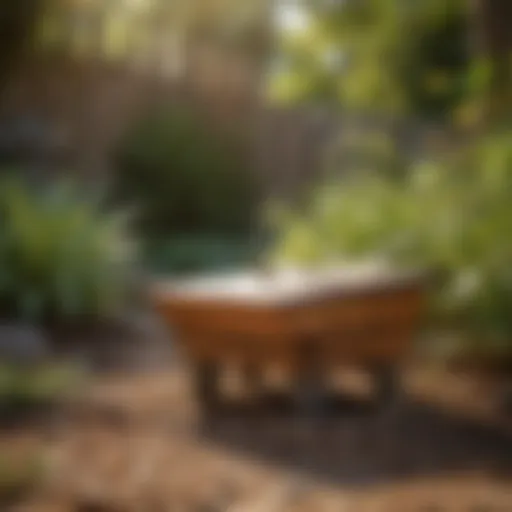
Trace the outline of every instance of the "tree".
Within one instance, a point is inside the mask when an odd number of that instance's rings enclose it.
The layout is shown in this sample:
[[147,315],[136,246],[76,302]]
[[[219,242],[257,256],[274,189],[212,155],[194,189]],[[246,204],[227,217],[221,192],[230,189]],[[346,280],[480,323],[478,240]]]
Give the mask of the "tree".
[[412,2],[403,2],[399,0],[348,0],[341,2],[306,2],[301,5],[309,21],[303,31],[281,34],[281,65],[272,86],[279,99],[319,101],[341,104],[346,108],[380,110],[395,112],[410,112],[433,116],[445,115],[464,95],[464,81],[460,79],[468,69],[469,61],[468,28],[466,20],[465,2],[461,0],[435,0]]
[[473,50],[481,63],[485,63],[486,73],[485,82],[482,86],[480,91],[483,95],[485,114],[488,120],[507,116],[512,105],[511,89],[512,85],[512,68],[510,59],[512,52],[512,32],[509,25],[512,21],[512,3],[506,0],[471,0],[472,23],[474,36],[474,43]]
[[3,0],[0,10],[0,86],[3,84],[8,74],[27,50],[31,47],[39,18],[42,12],[43,4],[43,0],[35,0],[13,1]]

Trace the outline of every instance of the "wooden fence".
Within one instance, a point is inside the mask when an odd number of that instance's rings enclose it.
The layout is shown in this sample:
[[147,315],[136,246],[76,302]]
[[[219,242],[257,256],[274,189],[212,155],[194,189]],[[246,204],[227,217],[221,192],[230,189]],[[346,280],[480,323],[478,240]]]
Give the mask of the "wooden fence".
[[[186,82],[176,82],[157,73],[146,72],[124,65],[56,59],[40,61],[25,67],[12,83],[5,96],[3,108],[15,112],[30,112],[51,119],[67,138],[71,148],[68,166],[92,176],[108,173],[112,149],[125,129],[150,105],[169,102],[189,102],[219,123],[244,132],[247,145],[247,164],[260,179],[265,197],[272,196],[291,198],[301,194],[313,182],[318,181],[322,172],[339,164],[332,158],[344,137],[355,131],[373,131],[389,133],[405,153],[417,154],[432,137],[436,138],[436,130],[412,121],[398,123],[375,117],[361,118],[327,109],[299,108],[278,108],[267,105],[258,95],[256,70],[235,65],[236,73],[221,73],[217,70],[215,79],[199,72]],[[437,140],[447,140],[444,131]]]

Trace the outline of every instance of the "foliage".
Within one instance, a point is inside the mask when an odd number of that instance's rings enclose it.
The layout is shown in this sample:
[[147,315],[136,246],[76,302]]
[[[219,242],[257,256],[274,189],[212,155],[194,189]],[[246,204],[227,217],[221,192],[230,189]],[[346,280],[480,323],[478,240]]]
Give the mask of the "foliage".
[[416,165],[407,181],[392,180],[382,175],[366,175],[323,187],[317,193],[305,213],[281,212],[275,219],[279,234],[275,260],[312,265],[331,259],[363,258],[382,258],[401,265],[409,265],[439,269],[442,278],[439,282],[433,305],[437,319],[456,329],[468,331],[473,338],[484,341],[497,350],[509,349],[512,341],[512,276],[510,262],[512,258],[512,205],[509,200],[512,187],[512,131],[505,131],[487,136],[477,144],[444,160]]
[[70,366],[56,365],[58,364],[23,367],[17,365],[2,363],[0,367],[0,409],[5,414],[9,412],[28,410],[32,407],[51,404],[68,395],[78,383],[80,375],[76,369]]
[[39,24],[38,39],[44,48],[54,48],[78,56],[83,55],[103,58],[130,59],[136,54],[154,62],[158,52],[157,48],[164,37],[171,50],[187,53],[187,44],[193,41],[207,41],[218,46],[227,44],[256,57],[265,49],[265,25],[267,18],[268,6],[266,1],[244,0],[212,0],[206,3],[201,0],[159,0],[136,2],[131,0],[72,2],[61,2],[53,0],[38,0],[45,8]]
[[0,312],[3,317],[39,322],[77,320],[87,318],[92,319],[115,314],[123,305],[129,287],[132,267],[133,245],[127,234],[127,219],[124,213],[104,211],[100,201],[81,191],[78,186],[65,182],[36,187],[16,180],[8,180],[0,186]]
[[140,207],[144,231],[169,234],[184,233],[234,233],[247,231],[251,220],[254,192],[249,173],[245,171],[238,156],[237,138],[224,133],[217,127],[209,127],[191,112],[176,108],[169,108],[150,113],[134,126],[120,144],[117,159],[117,182],[115,186],[121,198],[135,203]]
[[468,44],[467,3],[460,0],[435,0],[404,3],[398,0],[352,0],[341,2],[305,2],[302,8],[308,22],[302,30],[285,31],[281,34],[279,68],[271,82],[271,92],[279,99],[287,101],[327,101],[353,109],[378,110],[390,113],[411,112],[438,116],[459,102],[465,93],[465,75],[469,66]]
[[346,175],[355,173],[359,176],[363,173],[375,174],[377,172],[393,179],[401,179],[406,175],[408,168],[408,158],[400,149],[398,140],[390,133],[372,127],[360,128],[348,125],[339,136],[334,138],[328,146],[324,160],[326,170],[332,174],[342,174]]

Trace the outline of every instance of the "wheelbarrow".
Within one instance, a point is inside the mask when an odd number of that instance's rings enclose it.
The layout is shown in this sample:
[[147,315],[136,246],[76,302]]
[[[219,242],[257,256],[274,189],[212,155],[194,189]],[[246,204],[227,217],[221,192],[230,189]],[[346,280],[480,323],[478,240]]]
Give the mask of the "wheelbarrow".
[[220,375],[224,364],[235,362],[245,369],[249,381],[269,367],[279,367],[292,377],[293,387],[300,396],[315,396],[314,390],[322,389],[322,381],[329,372],[345,365],[358,365],[369,371],[374,381],[378,401],[385,404],[394,396],[398,387],[397,369],[409,350],[418,328],[424,303],[425,279],[419,272],[399,271],[380,265],[351,265],[315,270],[285,270],[270,272],[251,271],[160,282],[152,286],[152,298],[158,310],[171,328],[176,341],[193,367],[195,393],[204,411],[216,410],[221,400]]

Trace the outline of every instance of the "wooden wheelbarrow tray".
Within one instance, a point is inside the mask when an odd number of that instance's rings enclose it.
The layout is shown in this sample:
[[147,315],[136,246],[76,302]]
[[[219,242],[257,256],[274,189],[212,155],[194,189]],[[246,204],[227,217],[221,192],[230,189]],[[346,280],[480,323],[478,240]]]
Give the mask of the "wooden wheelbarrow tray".
[[421,315],[424,295],[423,276],[412,272],[399,272],[380,267],[361,265],[304,272],[278,272],[274,274],[251,272],[160,283],[153,287],[152,294],[155,305],[171,327],[177,341],[195,369],[197,396],[205,408],[211,409],[218,402],[217,371],[225,362],[234,361],[254,370],[268,365],[281,366],[296,377],[297,383],[316,382],[330,369],[347,364],[363,365],[376,375],[380,397],[389,397],[394,369],[405,355],[416,332]]

